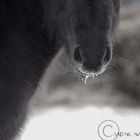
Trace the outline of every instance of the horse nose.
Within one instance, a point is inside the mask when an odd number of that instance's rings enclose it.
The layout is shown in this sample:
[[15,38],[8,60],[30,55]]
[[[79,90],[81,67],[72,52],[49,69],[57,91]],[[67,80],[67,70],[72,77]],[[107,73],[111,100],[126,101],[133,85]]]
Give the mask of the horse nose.
[[81,47],[77,47],[75,50],[74,54],[74,58],[77,63],[82,64],[83,60],[83,53]]
[[[101,68],[105,65],[109,63],[111,59],[111,49],[108,47],[106,47],[99,53],[98,54],[89,52],[89,55],[88,53],[84,54],[84,52],[82,48],[78,47],[75,49],[74,56],[75,61],[81,68],[82,66],[83,71],[93,72],[97,72],[100,71]],[[89,58],[90,55],[90,60]]]

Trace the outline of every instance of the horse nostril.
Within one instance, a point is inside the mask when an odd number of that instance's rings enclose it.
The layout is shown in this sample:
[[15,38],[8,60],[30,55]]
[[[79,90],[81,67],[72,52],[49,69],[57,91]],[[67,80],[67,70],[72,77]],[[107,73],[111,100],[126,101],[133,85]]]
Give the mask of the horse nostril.
[[111,59],[111,51],[109,47],[106,47],[105,52],[104,58],[103,59],[103,63],[105,63],[105,64],[109,62]]
[[87,51],[87,49],[84,53],[83,50],[83,49],[79,47],[77,47],[74,52],[74,59],[76,62],[76,63],[80,64],[79,66],[82,70],[83,71],[88,72],[92,72],[94,73],[102,71],[100,70],[103,69],[106,64],[108,64],[111,59],[111,49],[108,47],[105,48],[100,51],[100,53],[97,53],[92,50],[93,51]]
[[82,49],[79,47],[78,47],[75,49],[74,56],[75,61],[79,62],[77,63],[82,63],[83,54],[82,53]]

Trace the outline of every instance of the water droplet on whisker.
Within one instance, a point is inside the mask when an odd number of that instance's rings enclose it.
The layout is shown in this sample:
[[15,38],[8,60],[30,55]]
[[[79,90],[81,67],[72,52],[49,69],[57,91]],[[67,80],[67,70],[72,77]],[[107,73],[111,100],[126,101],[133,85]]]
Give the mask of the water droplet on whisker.
[[84,83],[87,84],[87,81],[90,76],[85,76],[85,78]]

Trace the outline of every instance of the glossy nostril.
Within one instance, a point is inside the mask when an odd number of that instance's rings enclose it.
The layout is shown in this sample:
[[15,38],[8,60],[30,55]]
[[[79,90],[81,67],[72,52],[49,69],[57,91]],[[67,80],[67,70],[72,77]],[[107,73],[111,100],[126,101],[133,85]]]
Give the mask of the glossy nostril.
[[80,47],[77,47],[75,50],[74,54],[74,58],[76,62],[81,63],[82,63],[82,57],[83,59],[82,52],[82,51]]
[[109,47],[106,47],[105,52],[104,58],[103,59],[103,63],[105,63],[105,64],[109,62],[111,59],[111,51]]

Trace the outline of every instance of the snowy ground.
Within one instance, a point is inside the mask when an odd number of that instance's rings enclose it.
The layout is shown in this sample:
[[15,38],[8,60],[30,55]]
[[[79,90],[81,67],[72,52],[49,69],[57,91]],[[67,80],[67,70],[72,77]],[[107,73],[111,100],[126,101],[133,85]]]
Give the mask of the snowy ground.
[[[140,100],[139,101],[140,85],[140,67],[139,62],[140,58],[139,56],[140,44],[139,42],[140,38],[140,34],[139,30],[140,26],[140,5],[135,5],[122,10],[121,22],[117,36],[117,47],[119,44],[121,52],[125,55],[125,58],[121,59],[121,64],[125,64],[125,67],[120,66],[118,71],[114,73],[112,71],[109,76],[107,75],[102,76],[97,79],[93,80],[89,80],[88,84],[84,86],[83,82],[74,82],[73,77],[71,80],[71,75],[69,75],[69,78],[62,78],[58,77],[55,82],[53,81],[56,73],[58,73],[58,71],[53,72],[51,68],[49,71],[49,76],[47,82],[45,76],[40,85],[34,97],[31,102],[31,109],[33,113],[31,114],[21,137],[20,140],[59,140],[57,139],[66,140],[116,140],[114,139],[123,140],[140,140],[140,110],[139,106]],[[55,89],[48,92],[48,88],[55,88],[53,87],[48,87],[48,80],[52,86],[52,82],[55,87],[61,87]],[[122,52],[125,47],[128,47],[127,51]],[[66,85],[64,87],[60,86],[61,83]],[[62,68],[59,63],[60,70]],[[116,136],[117,134],[121,134],[117,137]],[[131,56],[135,56],[132,59]],[[65,82],[61,82],[65,79]]]
[[[120,140],[139,140],[140,138],[140,124],[140,114],[140,110],[135,110],[121,109],[115,111],[109,107],[99,108],[91,106],[76,110],[70,110],[59,108],[53,109],[55,110],[50,110],[43,114],[38,115],[38,117],[34,117],[27,126],[27,128],[21,140],[59,140],[57,139],[66,140],[100,140],[102,139],[98,136],[100,135],[105,140],[113,140],[117,137],[114,134],[114,132],[119,135],[117,139]],[[115,121],[119,127],[119,131],[118,130],[115,123],[112,123],[112,121]],[[105,123],[101,124],[101,123],[106,120],[111,120],[111,121],[106,121]],[[103,127],[105,127],[105,135],[103,132]],[[111,124],[111,127],[107,126]],[[100,130],[98,133],[98,129]]]

